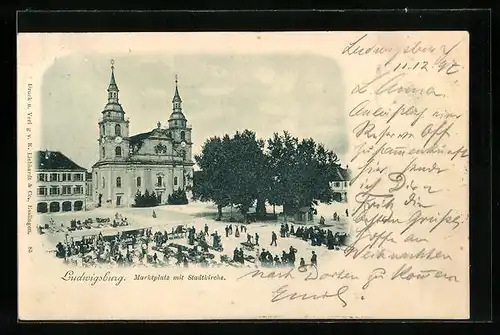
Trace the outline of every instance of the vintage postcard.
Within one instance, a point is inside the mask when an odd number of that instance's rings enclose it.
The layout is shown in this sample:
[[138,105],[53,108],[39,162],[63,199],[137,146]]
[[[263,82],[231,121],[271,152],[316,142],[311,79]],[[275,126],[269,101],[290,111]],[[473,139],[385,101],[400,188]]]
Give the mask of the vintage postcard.
[[18,34],[18,222],[19,320],[138,320],[321,319],[469,319],[469,109],[469,35],[466,31],[356,32],[81,33]]

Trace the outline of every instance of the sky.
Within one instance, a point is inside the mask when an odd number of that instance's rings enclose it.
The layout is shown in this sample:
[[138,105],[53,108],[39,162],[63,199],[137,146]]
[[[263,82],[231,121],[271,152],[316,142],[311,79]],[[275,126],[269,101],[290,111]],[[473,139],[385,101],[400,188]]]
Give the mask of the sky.
[[52,66],[45,71],[42,89],[42,133],[40,149],[60,151],[81,166],[89,169],[98,160],[98,120],[107,101],[107,89],[110,79],[110,60],[114,58],[115,76],[119,91],[120,102],[130,122],[130,135],[149,131],[156,127],[158,120],[165,126],[172,110],[172,99],[175,87],[174,77],[178,75],[179,92],[183,102],[183,111],[192,128],[193,154],[200,153],[204,141],[214,135],[233,134],[238,130],[249,129],[255,131],[258,137],[266,139],[276,132],[281,133],[285,130],[300,138],[311,137],[337,153],[345,166],[343,158],[348,148],[348,136],[346,126],[342,74],[334,60],[310,54],[233,55],[229,54],[211,55],[153,54],[147,55],[73,55],[55,59]]

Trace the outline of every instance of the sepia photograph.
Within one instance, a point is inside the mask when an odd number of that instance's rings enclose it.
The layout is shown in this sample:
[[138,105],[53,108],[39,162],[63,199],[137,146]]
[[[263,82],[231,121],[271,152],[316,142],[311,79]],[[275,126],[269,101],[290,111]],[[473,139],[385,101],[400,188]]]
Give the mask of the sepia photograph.
[[[342,109],[341,71],[320,71],[318,57],[252,56],[223,55],[210,57],[167,55],[145,57],[124,55],[116,57],[73,55],[55,61],[44,75],[42,105],[41,149],[36,154],[38,232],[47,251],[62,262],[86,267],[143,266],[209,266],[216,264],[238,267],[285,267],[317,263],[319,259],[334,257],[346,245],[349,233],[347,197],[351,172],[337,153],[344,154],[349,144]],[[296,135],[287,126],[287,121],[301,123]],[[320,117],[323,110],[337,111],[327,121]],[[336,133],[325,133],[325,127],[329,127]]]

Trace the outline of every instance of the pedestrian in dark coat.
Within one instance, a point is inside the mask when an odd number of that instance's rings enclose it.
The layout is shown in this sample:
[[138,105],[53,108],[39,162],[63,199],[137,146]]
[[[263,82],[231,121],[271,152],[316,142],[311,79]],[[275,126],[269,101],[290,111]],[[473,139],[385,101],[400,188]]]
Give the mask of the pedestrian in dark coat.
[[315,266],[317,266],[317,256],[315,252],[316,251],[312,251],[311,264]]
[[272,235],[272,240],[270,245],[272,246],[274,244],[276,247],[277,245],[277,236],[275,232],[273,230]]

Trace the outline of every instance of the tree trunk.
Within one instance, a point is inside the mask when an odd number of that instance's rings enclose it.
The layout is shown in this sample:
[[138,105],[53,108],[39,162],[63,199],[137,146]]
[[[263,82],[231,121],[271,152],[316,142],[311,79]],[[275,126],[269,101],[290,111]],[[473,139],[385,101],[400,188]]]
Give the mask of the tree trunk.
[[217,205],[218,214],[217,219],[218,221],[222,220],[222,205]]
[[256,213],[259,214],[264,214],[266,213],[265,200],[261,198],[258,198],[257,200],[256,209]]

